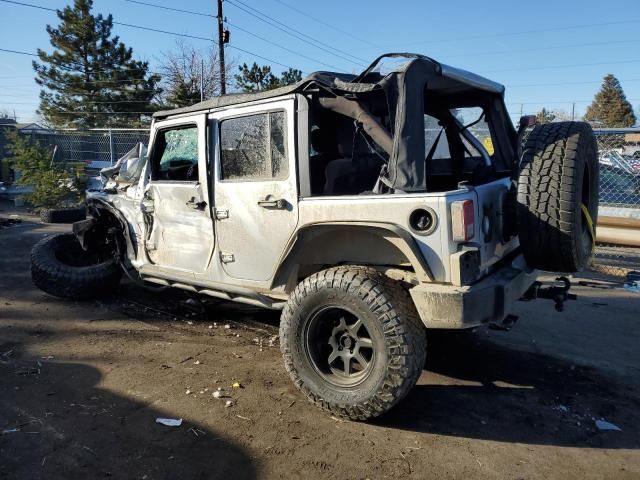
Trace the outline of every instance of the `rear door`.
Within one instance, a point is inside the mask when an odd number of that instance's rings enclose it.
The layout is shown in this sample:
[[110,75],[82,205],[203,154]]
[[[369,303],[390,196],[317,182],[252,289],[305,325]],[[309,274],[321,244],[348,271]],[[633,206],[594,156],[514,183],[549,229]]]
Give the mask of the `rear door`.
[[157,123],[150,155],[151,181],[143,203],[147,218],[147,226],[150,230],[145,241],[145,249],[152,264],[190,276],[204,273],[210,264],[214,245],[213,227],[207,186],[206,123],[205,114],[191,116]]
[[218,136],[215,167],[215,210],[217,239],[219,250],[219,259],[225,272],[233,278],[261,281],[269,280],[273,275],[279,259],[297,224],[298,216],[294,129],[294,97],[288,99],[212,114],[213,123]]

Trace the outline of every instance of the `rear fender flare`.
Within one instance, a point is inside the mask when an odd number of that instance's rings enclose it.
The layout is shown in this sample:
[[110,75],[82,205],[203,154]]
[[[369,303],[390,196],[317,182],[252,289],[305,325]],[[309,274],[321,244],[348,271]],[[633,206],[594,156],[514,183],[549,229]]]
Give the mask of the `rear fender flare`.
[[[271,285],[272,290],[283,286],[287,292],[296,286],[297,280],[293,274],[297,272],[300,265],[311,264],[321,264],[334,265],[336,261],[348,261],[350,258],[342,258],[349,250],[353,251],[353,243],[347,244],[339,242],[321,242],[335,236],[346,235],[350,237],[376,239],[373,243],[383,247],[384,252],[376,252],[381,256],[374,261],[361,262],[371,265],[376,265],[376,261],[380,261],[380,265],[389,265],[384,260],[391,257],[402,258],[410,264],[419,282],[432,282],[434,277],[427,263],[424,259],[415,241],[409,232],[393,224],[365,222],[327,222],[307,225],[298,230],[289,242],[279,263]],[[322,248],[310,248],[315,245],[322,245]]]

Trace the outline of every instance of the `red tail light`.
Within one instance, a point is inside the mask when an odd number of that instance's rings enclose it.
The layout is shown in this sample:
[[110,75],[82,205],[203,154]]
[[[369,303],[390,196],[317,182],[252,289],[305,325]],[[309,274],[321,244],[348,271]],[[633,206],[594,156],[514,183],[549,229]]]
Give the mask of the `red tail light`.
[[475,225],[474,204],[472,200],[467,200],[463,201],[451,202],[452,232],[453,240],[457,242],[469,241],[474,237],[475,231]]

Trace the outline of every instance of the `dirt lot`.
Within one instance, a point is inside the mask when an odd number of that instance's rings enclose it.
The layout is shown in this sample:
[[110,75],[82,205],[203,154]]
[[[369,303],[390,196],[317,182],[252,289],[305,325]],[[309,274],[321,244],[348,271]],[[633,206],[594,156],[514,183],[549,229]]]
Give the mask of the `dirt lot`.
[[[617,289],[575,288],[581,297],[558,316],[550,305],[540,302],[518,304],[519,323],[512,332],[482,331],[465,335],[433,335],[430,340],[427,364],[416,389],[389,415],[368,424],[343,422],[318,411],[296,391],[283,368],[276,340],[278,314],[229,304],[209,304],[203,309],[180,292],[149,293],[127,283],[117,298],[91,303],[64,302],[35,289],[30,282],[29,248],[44,235],[67,228],[25,223],[0,230],[0,478],[14,479],[63,478],[187,479],[196,478],[594,478],[640,478],[640,296]],[[176,428],[155,424],[156,417],[184,418],[183,425]],[[599,431],[594,424],[600,417],[620,427],[623,431]],[[234,406],[211,396],[219,387],[229,394]],[[232,389],[233,382],[240,382],[244,388]]]

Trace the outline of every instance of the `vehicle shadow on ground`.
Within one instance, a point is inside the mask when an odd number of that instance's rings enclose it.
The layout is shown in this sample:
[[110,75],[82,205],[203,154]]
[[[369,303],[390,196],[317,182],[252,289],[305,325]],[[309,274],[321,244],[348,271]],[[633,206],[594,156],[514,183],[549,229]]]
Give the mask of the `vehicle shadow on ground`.
[[171,417],[171,412],[164,412],[145,403],[120,396],[99,386],[103,377],[98,370],[88,365],[33,358],[20,354],[28,349],[26,344],[0,344],[0,423],[0,477],[6,479],[145,478],[149,479],[202,478],[233,478],[252,479],[257,477],[256,468],[244,450],[210,429],[185,419],[180,427],[168,427],[155,423],[156,417]]
[[[640,427],[640,399],[638,392],[618,378],[602,375],[593,368],[576,365],[562,359],[515,349],[503,345],[485,333],[443,334],[430,336],[426,370],[427,384],[422,380],[402,403],[374,423],[384,427],[444,435],[508,442],[562,446],[601,448],[640,448],[640,438],[637,434]],[[602,432],[597,430],[594,419],[601,418],[618,425],[623,431]]]

